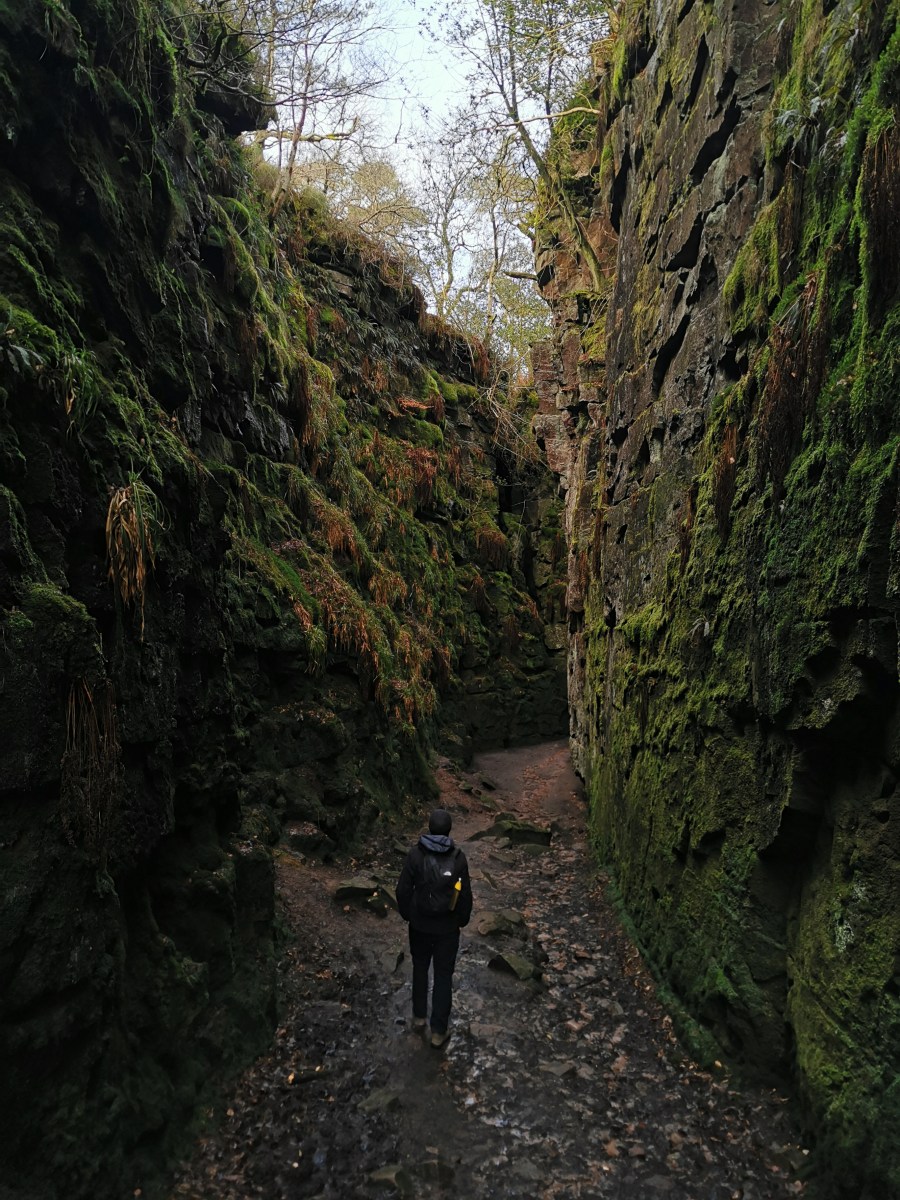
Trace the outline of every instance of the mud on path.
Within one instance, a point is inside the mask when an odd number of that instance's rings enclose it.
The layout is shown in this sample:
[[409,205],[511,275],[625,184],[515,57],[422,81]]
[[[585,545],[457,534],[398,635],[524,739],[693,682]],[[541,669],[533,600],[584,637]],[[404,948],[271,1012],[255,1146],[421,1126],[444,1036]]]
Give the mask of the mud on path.
[[[198,1146],[173,1186],[172,1199],[219,1200],[382,1197],[658,1200],[781,1200],[804,1192],[794,1172],[804,1161],[783,1099],[771,1092],[738,1091],[724,1075],[702,1072],[681,1050],[639,954],[624,933],[587,855],[583,829],[585,812],[565,741],[480,756],[469,773],[440,770],[442,793],[471,866],[476,910],[463,938],[456,976],[450,1041],[439,1051],[411,1027],[409,959],[405,925],[393,909],[384,918],[363,904],[334,901],[340,881],[365,872],[394,883],[415,832],[372,848],[364,859],[327,866],[287,851],[279,859],[280,888],[291,940],[283,964],[283,1020],[271,1053],[248,1069],[215,1115],[220,1123]],[[554,827],[550,846],[542,848],[474,836],[491,828],[499,811]],[[532,967],[540,976],[524,980],[489,963],[504,952],[523,975]]]

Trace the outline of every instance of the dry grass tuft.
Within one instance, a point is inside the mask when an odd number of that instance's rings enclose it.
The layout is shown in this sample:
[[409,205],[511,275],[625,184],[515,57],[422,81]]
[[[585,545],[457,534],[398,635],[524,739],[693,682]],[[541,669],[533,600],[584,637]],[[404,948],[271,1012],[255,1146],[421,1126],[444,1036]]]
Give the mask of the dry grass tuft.
[[399,573],[387,569],[384,565],[379,563],[368,583],[368,589],[376,603],[393,609],[405,601],[409,592],[408,585]]
[[492,374],[490,357],[486,348],[480,340],[474,339],[467,339],[468,348],[471,357],[472,367],[476,380],[480,383],[487,383]]
[[730,424],[725,428],[721,446],[714,465],[712,483],[714,513],[719,534],[722,539],[726,540],[729,534],[731,525],[731,509],[736,489],[738,446],[738,431],[736,425]]
[[491,526],[483,526],[476,531],[475,541],[477,554],[482,563],[489,567],[500,570],[505,570],[508,558],[508,540],[499,529]]
[[431,411],[432,405],[410,396],[402,396],[397,399],[396,403],[402,411],[418,415]]
[[682,573],[687,565],[691,550],[696,513],[696,506],[698,491],[698,486],[695,481],[687,491],[685,495],[683,510],[684,514],[678,528],[678,535],[680,566]]
[[436,452],[421,447],[409,446],[407,450],[407,459],[412,472],[414,495],[419,505],[426,506],[432,502],[439,465],[439,458]]
[[462,475],[462,463],[461,450],[459,445],[455,443],[448,447],[445,454],[444,466],[448,477],[452,482],[455,488],[459,486]]
[[485,580],[480,573],[476,573],[468,587],[468,596],[475,611],[482,615],[490,615],[493,611],[493,607],[488,596]]
[[565,535],[561,532],[557,532],[554,537],[551,547],[550,556],[550,564],[551,570],[555,571],[559,564],[566,561],[568,550]]
[[135,476],[131,476],[130,484],[112,489],[106,520],[106,538],[110,577],[114,584],[124,605],[139,604],[141,617],[141,638],[144,630],[144,606],[147,580],[155,562],[155,550],[152,530],[160,525],[157,501],[151,490]]
[[900,210],[900,131],[895,124],[882,131],[874,145],[867,150],[864,168],[865,193],[868,209],[868,258],[872,298],[880,304],[887,305],[895,295],[900,277],[900,239],[897,235],[897,215]]
[[312,403],[308,369],[306,359],[301,356],[297,361],[287,380],[287,400],[289,409],[293,419],[294,432],[299,441],[304,444],[307,440]]
[[108,681],[102,682],[95,698],[94,691],[84,678],[72,683],[67,704],[66,745],[61,764],[61,818],[66,836],[70,843],[85,850],[102,871],[106,869],[111,818],[121,786],[121,750],[118,737],[117,715],[113,685]]
[[305,319],[308,342],[311,348],[315,347],[318,340],[320,327],[319,310],[314,304],[307,304],[305,315]]
[[444,423],[446,415],[446,407],[443,395],[439,392],[432,392],[430,405],[434,421],[441,426]]
[[590,553],[592,577],[599,580],[602,572],[605,519],[606,508],[602,504],[595,511],[592,531]]
[[452,677],[452,663],[450,647],[443,645],[434,647],[433,660],[433,672],[437,688],[441,692],[445,692],[449,687]]
[[586,598],[591,579],[590,562],[587,550],[582,549],[576,554],[573,573],[573,582],[578,593],[582,598]]
[[317,491],[310,496],[311,512],[314,528],[327,545],[332,553],[347,555],[359,566],[360,560],[355,528],[350,517],[346,511],[330,503]]
[[347,583],[331,569],[320,573],[304,572],[303,582],[320,607],[329,641],[334,650],[352,655],[358,659],[362,684],[376,687],[380,677],[381,654],[379,648],[379,630],[361,599]]
[[796,302],[772,331],[769,339],[770,357],[758,415],[757,436],[759,482],[771,478],[776,501],[783,495],[785,477],[801,444],[806,420],[812,410],[821,388],[825,370],[829,331],[825,317],[827,310],[827,296],[821,304],[819,275],[812,273]]
[[514,654],[523,639],[518,622],[513,614],[509,614],[502,623],[500,640],[502,652],[508,655]]
[[554,580],[545,588],[545,606],[544,617],[547,624],[565,620],[567,615],[567,605],[568,585],[566,580]]

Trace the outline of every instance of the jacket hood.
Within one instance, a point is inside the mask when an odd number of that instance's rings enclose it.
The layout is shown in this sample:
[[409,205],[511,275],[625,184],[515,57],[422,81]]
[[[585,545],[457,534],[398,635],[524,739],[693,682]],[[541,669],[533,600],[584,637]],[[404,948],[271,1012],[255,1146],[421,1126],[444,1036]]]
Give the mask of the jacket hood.
[[427,833],[422,835],[419,840],[419,845],[424,849],[432,853],[442,854],[451,851],[454,847],[453,839],[448,835],[440,835]]

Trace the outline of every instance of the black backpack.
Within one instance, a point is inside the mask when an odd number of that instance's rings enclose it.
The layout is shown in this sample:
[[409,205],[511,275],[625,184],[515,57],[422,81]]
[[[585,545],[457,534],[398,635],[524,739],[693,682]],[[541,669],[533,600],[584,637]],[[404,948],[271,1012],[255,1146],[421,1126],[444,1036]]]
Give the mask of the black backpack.
[[433,917],[446,915],[454,910],[459,894],[456,884],[461,878],[458,868],[458,849],[454,848],[452,852],[440,854],[429,852],[423,852],[423,878],[415,884],[416,911],[421,916]]

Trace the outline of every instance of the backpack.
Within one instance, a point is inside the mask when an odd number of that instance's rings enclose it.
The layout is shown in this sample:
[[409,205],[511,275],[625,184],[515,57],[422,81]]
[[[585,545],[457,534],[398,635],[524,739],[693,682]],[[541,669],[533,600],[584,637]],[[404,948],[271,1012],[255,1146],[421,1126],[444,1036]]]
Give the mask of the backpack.
[[460,889],[456,886],[460,879],[458,868],[459,849],[455,848],[451,853],[437,854],[430,852],[423,852],[423,878],[415,884],[415,900],[417,913],[421,916],[433,917],[446,915],[454,910]]

